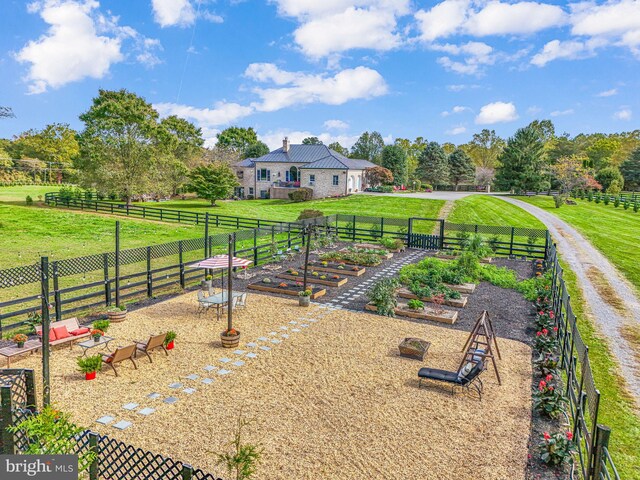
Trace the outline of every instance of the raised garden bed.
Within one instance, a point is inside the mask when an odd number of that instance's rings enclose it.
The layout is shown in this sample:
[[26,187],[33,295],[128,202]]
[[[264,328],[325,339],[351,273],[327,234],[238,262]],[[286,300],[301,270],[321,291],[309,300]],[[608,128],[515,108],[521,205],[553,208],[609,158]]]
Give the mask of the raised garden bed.
[[[402,298],[411,299],[416,299],[420,300],[424,302],[432,302],[432,299],[424,297],[421,298],[416,295],[406,288],[400,288],[398,291],[398,296]],[[467,303],[467,297],[463,297],[459,299],[447,299],[443,302],[446,305],[458,308],[464,308]]]
[[[322,272],[327,272],[341,275],[352,276],[359,276],[363,275],[366,271],[365,267],[360,266],[356,265],[347,266],[343,263],[327,263],[327,265],[323,265],[322,262],[309,262],[308,266],[317,271]],[[302,265],[301,269],[305,268]]]
[[[417,310],[411,309],[405,304],[400,304],[394,309],[394,313],[399,316],[425,320],[429,320],[449,324],[454,324],[458,317],[458,311],[443,310],[439,310],[425,306],[423,310]],[[365,305],[365,310],[372,311],[377,311],[376,305],[369,303]]]
[[404,357],[418,360],[423,361],[424,357],[427,353],[430,346],[430,342],[417,338],[413,337],[407,337],[399,344],[399,348],[400,356]]
[[[382,247],[378,246],[369,250],[375,250],[375,252],[367,252],[370,253],[374,253],[380,257],[382,259],[387,259],[385,260],[392,259],[394,254],[390,252]],[[342,249],[341,248],[340,252],[350,252],[349,247],[347,247]],[[353,252],[356,253],[368,253],[366,252]]]
[[[440,253],[442,252],[438,252],[433,256],[436,258],[444,260],[454,260],[459,258],[459,255],[455,255]],[[493,258],[491,257],[487,257],[479,259],[480,263],[483,263],[488,264],[493,263]]]
[[383,252],[389,252],[398,253],[402,251],[401,249],[391,249],[384,247],[380,245],[365,243],[359,243],[354,245],[356,248],[372,250],[377,250]]
[[472,294],[475,290],[477,286],[476,284],[470,283],[465,283],[461,284],[446,284],[444,285],[451,289],[459,292],[465,294]]
[[[333,287],[339,287],[347,283],[348,279],[340,275],[323,272],[314,272],[319,274],[314,276],[312,272],[308,272],[307,279],[307,283],[325,285]],[[290,273],[284,272],[275,276],[277,278],[298,281],[302,282],[304,277],[303,271],[296,275]]]
[[[301,286],[293,282],[271,283],[257,282],[247,285],[248,289],[266,292],[275,293],[286,295],[295,296],[297,297],[302,288]],[[325,295],[326,293],[326,289],[317,287],[310,287],[312,291],[311,299],[315,299]]]

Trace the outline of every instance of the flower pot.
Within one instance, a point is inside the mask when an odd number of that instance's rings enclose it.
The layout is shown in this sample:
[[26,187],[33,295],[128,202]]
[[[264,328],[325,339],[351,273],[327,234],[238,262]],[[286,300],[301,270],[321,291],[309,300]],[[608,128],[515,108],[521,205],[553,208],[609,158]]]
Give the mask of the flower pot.
[[299,306],[306,307],[308,307],[310,304],[310,296],[299,296]]
[[95,335],[97,336],[93,336],[94,343],[95,341],[96,343],[100,341],[101,336],[99,335]]
[[201,289],[208,292],[211,289],[212,285],[212,280],[202,280],[201,283]]
[[114,311],[110,311],[106,313],[110,322],[116,322],[114,323],[123,322],[126,318],[127,310],[118,310]]
[[221,333],[220,336],[223,348],[237,348],[239,344],[240,338],[240,332],[236,335],[226,335],[223,333]]
[[169,350],[170,350],[174,348],[174,342],[173,340],[168,343],[167,342],[166,349]]
[[26,342],[16,342],[17,348],[24,348],[24,343]]
[[96,371],[92,371],[94,372],[85,373],[85,379],[88,380],[92,380],[96,378]]

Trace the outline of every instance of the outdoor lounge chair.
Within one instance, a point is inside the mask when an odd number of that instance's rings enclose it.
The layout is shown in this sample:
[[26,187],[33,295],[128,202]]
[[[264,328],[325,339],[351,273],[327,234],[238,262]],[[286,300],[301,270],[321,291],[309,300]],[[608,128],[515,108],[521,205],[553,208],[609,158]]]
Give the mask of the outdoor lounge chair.
[[200,290],[199,290],[197,295],[198,305],[198,309],[196,313],[199,315],[206,313],[213,305],[213,304],[207,301],[207,296],[206,296],[204,291]]
[[136,359],[138,351],[146,354],[152,364],[152,359],[150,355],[150,352],[156,349],[162,349],[168,357],[168,353],[165,347],[164,343],[167,333],[157,335],[152,336],[145,342],[135,341],[136,346],[136,350],[134,356]]
[[245,292],[238,298],[235,307],[235,309],[246,309],[246,307],[247,293]]
[[114,352],[109,355],[102,355],[102,361],[110,366],[113,370],[117,378],[118,374],[115,368],[115,364],[123,361],[129,359],[133,364],[135,369],[137,369],[137,365],[134,358],[136,351],[136,344],[132,344],[122,347],[118,347]]
[[457,372],[423,367],[419,370],[418,375],[420,377],[419,384],[420,389],[423,380],[430,380],[444,382],[452,385],[452,394],[456,387],[469,391],[470,387],[474,388],[478,394],[481,400],[482,396],[483,385],[479,376],[485,369],[485,365],[483,361],[477,361],[464,376],[464,371],[468,364],[463,367]]

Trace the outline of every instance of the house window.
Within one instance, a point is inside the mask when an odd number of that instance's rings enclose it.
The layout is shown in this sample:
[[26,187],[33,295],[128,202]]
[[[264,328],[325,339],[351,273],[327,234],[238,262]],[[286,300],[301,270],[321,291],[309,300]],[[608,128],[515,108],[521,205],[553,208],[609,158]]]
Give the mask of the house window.
[[333,182],[331,183],[335,186],[339,185],[339,177],[338,175],[334,175],[333,178]]
[[241,170],[237,172],[237,178],[239,179],[243,179],[244,175],[244,171]]
[[254,195],[254,189],[253,187],[249,187],[249,195]]
[[270,170],[266,169],[258,169],[256,173],[257,175],[257,181],[270,181]]
[[268,191],[266,190],[261,190],[260,193],[260,198],[263,199],[267,199],[268,197]]
[[309,179],[309,185],[312,185],[312,187],[315,183],[316,177],[315,179],[315,174],[310,174]]

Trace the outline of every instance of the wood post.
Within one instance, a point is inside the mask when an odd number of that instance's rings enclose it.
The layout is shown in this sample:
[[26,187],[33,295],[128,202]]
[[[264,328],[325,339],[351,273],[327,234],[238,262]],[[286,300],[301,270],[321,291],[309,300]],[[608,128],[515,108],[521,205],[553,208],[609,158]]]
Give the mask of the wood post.
[[604,475],[603,465],[605,465],[605,458],[604,449],[608,447],[611,431],[609,427],[597,423],[594,442],[593,457],[593,473],[590,477],[595,479],[606,478],[610,477]]
[[54,293],[55,313],[55,317],[56,321],[62,320],[62,316],[61,309],[62,311],[61,299],[61,295],[59,289],[59,279],[58,262],[54,261],[52,264],[53,268],[53,283]]
[[116,307],[120,307],[120,222],[116,220],[115,245],[115,297]]
[[183,463],[181,473],[181,479],[184,480],[191,480],[193,477],[193,468],[191,465]]
[[96,432],[91,431],[88,433],[89,437],[89,446],[90,450],[94,453],[95,457],[90,466],[89,467],[89,476],[90,480],[98,480],[99,453],[98,436]]
[[111,286],[109,276],[109,268],[108,255],[106,252],[103,256],[103,266],[104,280],[105,298],[105,302],[106,306],[111,306]]
[[50,330],[50,319],[48,298],[49,296],[49,266],[48,257],[41,257],[41,263],[40,268],[41,272],[42,328],[42,357],[43,379],[43,404],[46,408],[50,403],[50,373],[49,369],[50,353],[50,340],[49,336]]
[[183,242],[181,239],[179,242],[178,240],[179,260],[179,278],[181,288],[184,289],[185,287],[185,270],[183,260]]

